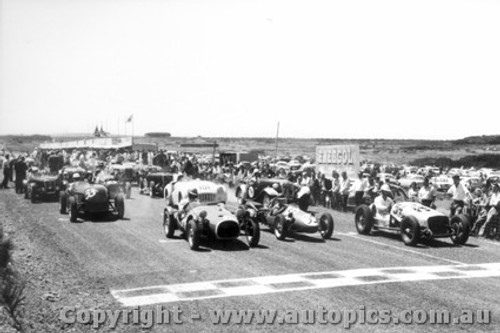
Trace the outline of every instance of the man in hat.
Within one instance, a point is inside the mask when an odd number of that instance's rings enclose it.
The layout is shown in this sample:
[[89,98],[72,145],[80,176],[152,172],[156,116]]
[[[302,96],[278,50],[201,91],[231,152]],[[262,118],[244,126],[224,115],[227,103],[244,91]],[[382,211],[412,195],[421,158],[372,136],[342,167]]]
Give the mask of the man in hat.
[[450,216],[454,216],[457,209],[463,210],[465,204],[465,200],[468,196],[471,200],[472,199],[471,195],[469,191],[460,181],[460,176],[456,173],[453,177],[453,184],[447,192],[447,195],[452,197],[452,202],[450,206]]
[[493,186],[493,191],[490,198],[488,203],[488,207],[490,207],[487,214],[485,223],[482,225],[479,231],[478,236],[483,236],[487,225],[490,223],[493,217],[497,217],[499,212],[500,212],[500,186],[498,183],[494,183]]
[[390,212],[394,203],[391,198],[392,192],[390,186],[386,184],[381,186],[380,193],[375,199],[373,204],[371,205],[372,215],[375,216],[379,220],[383,222],[385,226],[388,226],[390,222]]

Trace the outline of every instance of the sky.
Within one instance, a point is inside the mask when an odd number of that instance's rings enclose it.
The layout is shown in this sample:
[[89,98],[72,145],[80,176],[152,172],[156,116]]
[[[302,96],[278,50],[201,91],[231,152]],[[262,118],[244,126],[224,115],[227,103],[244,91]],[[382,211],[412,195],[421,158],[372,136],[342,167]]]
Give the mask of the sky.
[[[240,137],[275,137],[279,123],[279,137],[322,138],[455,139],[468,136],[500,134],[500,0],[127,0],[0,0],[0,134],[63,134],[92,132],[96,124],[113,133],[142,135],[146,132],[163,131],[176,136]],[[132,114],[133,122],[125,123]]]

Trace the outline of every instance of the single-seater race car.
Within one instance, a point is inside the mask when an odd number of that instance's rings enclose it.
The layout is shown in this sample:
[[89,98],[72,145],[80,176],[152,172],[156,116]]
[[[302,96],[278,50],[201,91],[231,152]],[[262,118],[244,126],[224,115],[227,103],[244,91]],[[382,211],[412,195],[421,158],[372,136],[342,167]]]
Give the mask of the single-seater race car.
[[117,181],[112,180],[108,180],[103,184],[91,184],[85,181],[79,181],[69,184],[65,191],[61,191],[59,196],[60,210],[61,215],[69,212],[70,222],[76,222],[79,217],[91,214],[115,214],[118,219],[123,219],[125,210],[124,199],[123,193]]
[[276,197],[271,202],[269,208],[265,207],[261,204],[253,201],[246,201],[240,205],[237,211],[237,216],[241,219],[248,216],[254,220],[268,226],[278,240],[283,240],[293,232],[314,233],[318,232],[324,240],[332,236],[334,229],[334,220],[330,213],[323,213],[317,218],[313,213],[302,210],[295,204],[288,204],[285,198]]
[[359,234],[369,234],[371,230],[393,231],[401,234],[402,239],[405,244],[415,246],[419,241],[440,238],[450,237],[453,243],[458,244],[465,244],[468,239],[470,231],[470,224],[469,219],[466,215],[460,214],[450,217],[438,211],[415,202],[399,202],[394,205],[388,215],[384,217],[375,213],[375,209],[367,205],[362,205],[358,206],[355,212],[355,225]]
[[[246,237],[249,246],[253,247],[257,246],[260,238],[260,230],[257,223],[250,219],[245,220],[240,222],[235,215],[225,208],[225,204],[227,200],[227,194],[223,185],[219,185],[209,181],[194,180],[177,182],[170,194],[165,191],[165,197],[167,204],[163,213],[163,225],[166,238],[172,238],[176,230],[180,230],[186,235],[189,245],[192,250],[196,250],[199,248],[201,239],[204,238],[210,241],[221,240],[236,240],[242,232]],[[188,192],[194,190],[198,193],[197,206],[186,212],[180,205],[184,202],[183,199],[188,198]]]

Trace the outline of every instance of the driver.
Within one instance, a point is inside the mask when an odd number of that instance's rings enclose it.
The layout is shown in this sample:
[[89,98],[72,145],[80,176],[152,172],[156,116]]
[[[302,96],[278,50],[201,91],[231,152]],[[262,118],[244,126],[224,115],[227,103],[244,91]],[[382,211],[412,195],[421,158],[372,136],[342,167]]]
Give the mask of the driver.
[[200,206],[200,202],[198,196],[198,192],[196,188],[194,188],[188,191],[188,198],[183,199],[179,204],[179,206],[181,210],[179,213],[179,219],[181,219],[185,217],[188,212],[197,207]]
[[376,197],[373,204],[371,205],[372,215],[379,220],[383,222],[385,226],[388,226],[390,221],[390,212],[394,203],[390,196],[391,196],[392,192],[389,185],[385,184],[380,188],[380,195]]
[[72,175],[72,181],[69,187],[69,190],[72,191],[75,189],[76,183],[82,182],[86,181],[81,177],[80,173],[76,172]]

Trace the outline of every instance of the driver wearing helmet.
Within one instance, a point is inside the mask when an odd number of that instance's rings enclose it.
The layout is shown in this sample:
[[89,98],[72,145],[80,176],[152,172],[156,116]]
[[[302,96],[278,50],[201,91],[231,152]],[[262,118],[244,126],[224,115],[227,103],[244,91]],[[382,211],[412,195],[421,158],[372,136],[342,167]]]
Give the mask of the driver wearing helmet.
[[72,175],[72,181],[69,187],[70,191],[73,191],[75,188],[76,184],[80,182],[84,182],[84,180],[81,176],[80,173],[76,172]]
[[179,202],[179,207],[181,210],[179,213],[179,219],[181,219],[185,217],[188,212],[197,207],[201,204],[200,203],[198,196],[198,192],[196,188],[192,188],[194,189],[190,189],[188,193],[188,197],[184,199]]

